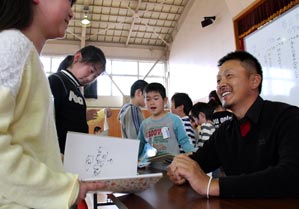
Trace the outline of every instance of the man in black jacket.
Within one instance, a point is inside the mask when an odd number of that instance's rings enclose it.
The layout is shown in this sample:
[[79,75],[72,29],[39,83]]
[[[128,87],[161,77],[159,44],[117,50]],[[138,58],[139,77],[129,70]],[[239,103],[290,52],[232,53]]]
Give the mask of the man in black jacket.
[[[217,90],[222,99],[223,105],[234,113],[232,120],[228,121],[221,125],[219,129],[214,132],[210,139],[204,146],[191,156],[180,155],[175,158],[168,169],[168,177],[176,184],[182,184],[188,181],[193,189],[200,194],[208,196],[233,197],[282,197],[299,196],[299,180],[298,176],[299,170],[299,154],[298,150],[299,144],[298,136],[299,124],[299,108],[283,103],[264,100],[259,96],[262,85],[262,71],[261,66],[257,59],[247,52],[241,51],[235,51],[225,56],[218,61],[219,71],[217,77]],[[205,174],[214,170],[222,165],[226,176],[214,179]]]

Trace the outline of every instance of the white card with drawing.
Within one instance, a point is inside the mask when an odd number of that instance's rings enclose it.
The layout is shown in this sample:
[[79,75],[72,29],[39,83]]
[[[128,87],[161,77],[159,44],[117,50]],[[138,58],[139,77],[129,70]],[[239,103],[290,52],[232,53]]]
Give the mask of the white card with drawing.
[[135,193],[143,191],[159,181],[163,177],[163,173],[138,174],[137,171],[138,158],[139,140],[129,139],[124,139],[113,137],[101,136],[72,132],[68,132],[66,141],[66,145],[64,159],[64,165],[65,171],[78,174],[80,179],[84,181],[89,181],[100,180],[104,182],[106,187],[98,191],[105,192]]
[[127,139],[123,139],[114,137],[102,136],[80,133],[72,132],[68,132],[66,142],[64,161],[64,167],[67,172],[79,174],[80,179],[84,180],[101,179],[123,177],[131,177],[137,175],[138,152],[139,146],[139,140]]

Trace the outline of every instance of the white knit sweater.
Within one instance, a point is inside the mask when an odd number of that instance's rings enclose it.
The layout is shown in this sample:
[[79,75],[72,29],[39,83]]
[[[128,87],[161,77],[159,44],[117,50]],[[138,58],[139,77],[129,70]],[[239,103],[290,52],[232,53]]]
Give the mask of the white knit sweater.
[[18,30],[8,30],[0,33],[0,124],[0,208],[10,208],[17,209],[21,208],[60,209],[68,208],[75,200],[78,193],[79,187],[76,175],[64,173],[57,140],[53,108],[53,100],[47,79],[41,65],[38,54],[34,46],[30,40]]

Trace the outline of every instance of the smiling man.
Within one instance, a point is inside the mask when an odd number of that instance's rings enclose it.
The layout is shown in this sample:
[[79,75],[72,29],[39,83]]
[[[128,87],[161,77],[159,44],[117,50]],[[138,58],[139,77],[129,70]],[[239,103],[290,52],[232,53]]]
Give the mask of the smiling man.
[[[298,150],[299,144],[298,136],[299,122],[299,108],[283,103],[264,100],[259,96],[262,88],[262,80],[263,78],[261,66],[257,59],[250,54],[244,51],[236,51],[228,54],[219,60],[218,64],[219,70],[217,77],[217,92],[220,96],[225,107],[231,110],[234,114],[232,120],[224,122],[214,133],[204,146],[195,153],[189,157],[185,155],[180,155],[175,158],[168,169],[168,177],[176,184],[182,184],[188,181],[193,189],[201,195],[227,197],[286,197],[299,196],[299,181],[298,177],[299,169],[299,154]],[[206,174],[220,167],[222,166],[226,176],[214,179]]]

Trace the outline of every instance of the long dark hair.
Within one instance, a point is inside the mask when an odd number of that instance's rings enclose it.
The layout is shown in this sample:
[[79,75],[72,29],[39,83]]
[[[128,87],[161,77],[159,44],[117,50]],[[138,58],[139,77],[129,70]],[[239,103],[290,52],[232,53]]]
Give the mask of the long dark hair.
[[97,47],[96,47],[92,45],[88,45],[80,49],[78,52],[80,52],[82,56],[82,58],[81,62],[89,63],[94,64],[100,64],[103,72],[105,71],[106,63],[106,59],[104,54],[102,50]]
[[[82,62],[94,64],[99,64],[101,67],[101,69],[104,73],[106,64],[106,59],[104,54],[102,50],[92,45],[87,45],[89,46],[86,46],[77,51],[76,53],[80,52],[82,57],[81,63]],[[57,70],[57,72],[58,72],[64,69],[65,70],[70,66],[73,64],[74,56],[75,55],[69,55],[64,58],[64,59],[60,64]]]
[[31,24],[33,17],[33,1],[31,0],[1,0],[0,3],[0,31],[7,29],[13,29],[11,28],[19,29],[23,29],[27,27]]
[[57,72],[62,71],[60,70],[65,70],[71,65],[73,61],[74,55],[68,55],[68,56],[64,58],[64,59],[60,64],[57,70]]
[[[2,31],[8,29],[19,29],[19,30],[23,29],[27,27],[32,23],[33,17],[33,6],[34,4],[32,0],[1,0],[0,3],[0,31]],[[77,1],[75,0],[70,0],[71,6]]]

